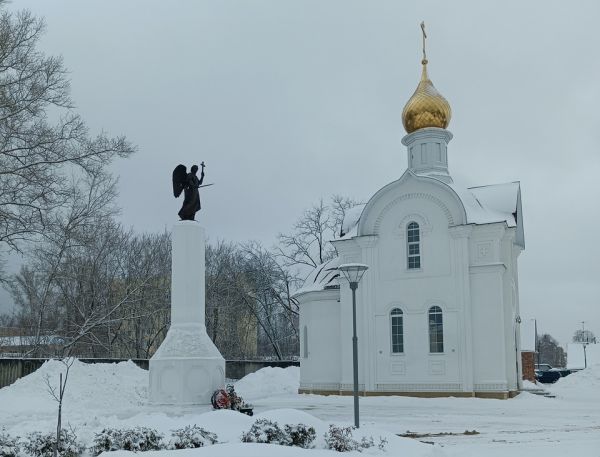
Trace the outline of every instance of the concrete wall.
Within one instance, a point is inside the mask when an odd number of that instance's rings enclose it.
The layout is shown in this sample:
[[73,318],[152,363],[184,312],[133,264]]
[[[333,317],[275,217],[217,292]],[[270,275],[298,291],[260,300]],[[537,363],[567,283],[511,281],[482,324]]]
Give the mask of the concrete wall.
[[[7,386],[13,383],[18,379],[35,371],[49,359],[30,359],[0,358],[0,388]],[[239,360],[226,361],[226,377],[229,379],[240,379],[246,375],[268,366],[285,368],[291,366],[299,366],[299,361],[267,361],[257,360],[253,361]],[[87,363],[116,363],[128,360],[132,360],[136,365],[143,369],[147,370],[149,365],[148,359],[78,359],[82,362]]]

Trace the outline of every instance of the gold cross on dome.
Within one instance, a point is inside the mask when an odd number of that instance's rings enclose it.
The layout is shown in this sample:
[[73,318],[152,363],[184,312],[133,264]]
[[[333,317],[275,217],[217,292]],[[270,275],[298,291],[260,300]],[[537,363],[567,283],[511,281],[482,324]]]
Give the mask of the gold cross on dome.
[[423,63],[425,64],[427,63],[426,52],[426,40],[427,36],[425,30],[425,24],[423,20],[420,25],[421,29],[422,29],[423,41]]

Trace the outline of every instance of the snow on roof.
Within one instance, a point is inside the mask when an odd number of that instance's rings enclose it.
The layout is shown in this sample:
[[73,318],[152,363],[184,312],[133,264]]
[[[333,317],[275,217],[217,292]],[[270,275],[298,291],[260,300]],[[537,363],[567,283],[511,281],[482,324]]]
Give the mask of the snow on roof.
[[517,223],[514,215],[517,211],[519,182],[513,183],[499,184],[477,187],[466,188],[454,183],[446,184],[456,192],[464,205],[467,216],[467,223],[480,224],[484,224],[500,222],[505,222],[510,227],[516,227]]
[[[513,182],[466,188],[455,182],[448,183],[428,174],[419,174],[442,182],[450,187],[460,198],[465,208],[468,224],[486,224],[500,222],[505,222],[510,227],[517,227],[515,216],[518,210],[519,190],[520,182]],[[366,205],[362,204],[351,208],[346,214],[342,226],[341,239],[347,239],[356,236],[359,221]]]
[[342,224],[341,235],[343,237],[351,232],[357,225],[366,204],[361,204],[351,208],[347,210]]
[[472,187],[468,189],[477,198],[484,203],[484,205],[499,212],[512,214],[517,211],[517,203],[519,188],[519,182],[511,182],[509,183],[497,184],[485,186]]
[[340,259],[336,257],[316,267],[307,277],[302,287],[295,292],[294,296],[310,292],[319,291],[327,289],[339,289],[339,278],[340,274],[337,269],[340,264]]

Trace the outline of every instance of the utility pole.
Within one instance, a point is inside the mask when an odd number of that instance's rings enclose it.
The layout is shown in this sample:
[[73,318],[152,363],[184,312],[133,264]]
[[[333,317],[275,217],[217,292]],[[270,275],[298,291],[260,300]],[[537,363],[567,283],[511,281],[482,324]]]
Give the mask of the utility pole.
[[585,321],[582,321],[582,341],[584,356],[584,368],[587,368],[587,360],[586,349],[588,341],[585,335]]
[[535,343],[534,347],[536,355],[537,361],[537,365],[539,371],[540,368],[540,363],[539,344],[538,339],[537,324],[537,320],[538,319],[534,318],[535,339]]

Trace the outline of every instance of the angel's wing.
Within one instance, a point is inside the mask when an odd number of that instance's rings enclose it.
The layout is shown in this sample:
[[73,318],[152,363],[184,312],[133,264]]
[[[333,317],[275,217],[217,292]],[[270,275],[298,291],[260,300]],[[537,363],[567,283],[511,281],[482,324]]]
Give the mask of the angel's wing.
[[183,190],[185,186],[187,178],[187,170],[185,166],[180,163],[173,171],[172,175],[173,193],[175,197],[179,197]]

